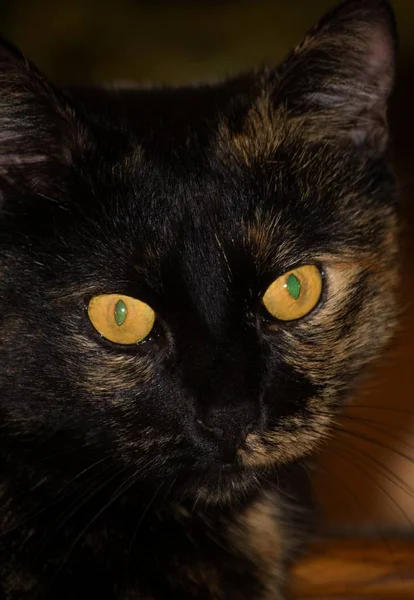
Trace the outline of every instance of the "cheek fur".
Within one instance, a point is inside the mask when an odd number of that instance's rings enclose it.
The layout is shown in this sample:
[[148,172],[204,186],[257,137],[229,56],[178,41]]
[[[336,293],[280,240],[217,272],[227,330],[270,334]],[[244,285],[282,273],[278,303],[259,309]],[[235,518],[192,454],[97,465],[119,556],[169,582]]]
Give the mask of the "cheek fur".
[[313,382],[323,387],[329,386],[333,390],[345,390],[353,385],[355,377],[362,371],[364,366],[378,356],[393,334],[396,321],[396,289],[398,278],[393,261],[383,264],[374,257],[369,265],[347,263],[333,264],[327,268],[327,294],[322,306],[295,328],[286,328],[281,335],[280,347],[286,361],[291,367],[304,374]]

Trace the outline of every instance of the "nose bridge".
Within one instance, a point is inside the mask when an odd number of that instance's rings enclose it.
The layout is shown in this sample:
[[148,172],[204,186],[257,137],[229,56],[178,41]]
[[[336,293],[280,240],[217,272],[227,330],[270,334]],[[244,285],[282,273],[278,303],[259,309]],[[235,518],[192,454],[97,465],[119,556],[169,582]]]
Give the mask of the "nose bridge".
[[234,396],[238,391],[239,395],[245,389],[249,373],[249,366],[245,354],[239,344],[230,341],[220,342],[212,340],[210,342],[202,341],[192,348],[187,365],[189,378],[195,383],[201,402],[205,399],[210,402],[215,399],[217,403],[225,400],[224,396]]
[[258,352],[248,340],[233,336],[221,341],[212,340],[208,342],[200,340],[196,347],[192,348],[188,355],[185,367],[185,379],[195,403],[198,416],[209,427],[224,429],[230,435],[236,430],[245,429],[250,422],[258,419],[260,412],[260,383],[261,377],[258,362],[259,358]]

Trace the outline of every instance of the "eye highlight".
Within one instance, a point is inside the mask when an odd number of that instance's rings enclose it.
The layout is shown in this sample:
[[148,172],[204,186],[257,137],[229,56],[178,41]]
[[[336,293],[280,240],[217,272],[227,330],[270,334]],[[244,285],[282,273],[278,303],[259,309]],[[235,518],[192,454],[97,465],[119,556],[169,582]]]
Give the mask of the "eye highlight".
[[87,309],[89,318],[94,328],[105,338],[114,343],[126,345],[131,345],[136,344],[144,340],[150,333],[153,327],[155,319],[155,314],[151,307],[144,302],[128,296],[116,294],[104,294],[93,297],[90,301]]
[[316,306],[320,298],[322,291],[322,276],[320,270],[314,265],[304,265],[284,274],[274,281],[265,292],[262,301],[265,307],[270,314],[277,319],[284,321],[289,321],[298,319],[310,313]]

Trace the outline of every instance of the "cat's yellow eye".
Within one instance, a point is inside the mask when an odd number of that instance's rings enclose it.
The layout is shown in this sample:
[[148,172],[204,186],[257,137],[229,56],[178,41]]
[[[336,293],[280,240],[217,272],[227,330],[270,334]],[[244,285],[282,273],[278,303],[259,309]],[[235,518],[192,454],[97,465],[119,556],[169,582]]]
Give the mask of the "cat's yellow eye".
[[269,287],[265,293],[262,300],[265,307],[270,314],[277,319],[284,321],[289,321],[301,318],[311,312],[317,304],[320,298],[322,291],[322,276],[320,270],[314,265],[305,265],[287,272],[274,281]]
[[153,327],[155,319],[155,314],[151,307],[144,302],[128,296],[117,294],[104,294],[93,297],[90,301],[88,307],[88,315],[91,322],[95,329],[106,339],[117,344],[130,345],[136,344],[144,340],[149,334]]

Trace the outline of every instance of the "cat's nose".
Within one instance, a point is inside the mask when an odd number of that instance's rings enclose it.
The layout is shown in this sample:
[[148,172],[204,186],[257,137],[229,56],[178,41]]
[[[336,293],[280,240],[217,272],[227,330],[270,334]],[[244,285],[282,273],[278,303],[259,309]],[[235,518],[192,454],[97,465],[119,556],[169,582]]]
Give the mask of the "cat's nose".
[[229,437],[234,438],[235,442],[241,444],[243,443],[247,436],[248,431],[250,431],[253,425],[249,425],[236,432],[230,432],[223,427],[211,426],[198,419],[198,424],[200,428],[204,431],[206,435],[210,436],[218,440],[224,440]]
[[210,445],[215,447],[224,462],[232,462],[238,450],[243,444],[248,434],[253,428],[253,423],[229,423],[224,422],[219,425],[216,421],[206,418],[197,420],[197,424],[204,440]]
[[198,418],[197,423],[202,431],[211,436],[220,440],[225,438],[225,432],[224,428],[209,425],[205,423],[200,419],[199,420]]

